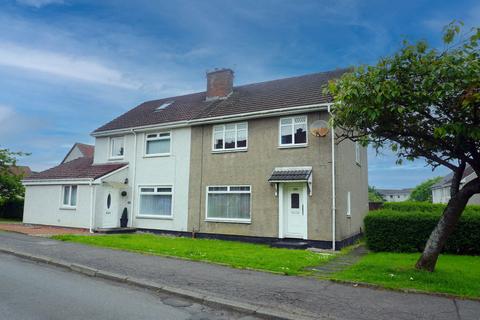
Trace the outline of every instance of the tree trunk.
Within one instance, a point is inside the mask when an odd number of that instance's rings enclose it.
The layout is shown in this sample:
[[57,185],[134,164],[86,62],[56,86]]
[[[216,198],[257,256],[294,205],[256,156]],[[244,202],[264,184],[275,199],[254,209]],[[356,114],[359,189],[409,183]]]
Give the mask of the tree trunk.
[[480,181],[478,177],[468,183],[451,198],[446,207],[440,220],[428,239],[425,249],[416,264],[416,268],[419,269],[433,272],[439,255],[441,252],[448,238],[453,231],[463,212],[468,201],[471,197],[473,195],[480,192]]

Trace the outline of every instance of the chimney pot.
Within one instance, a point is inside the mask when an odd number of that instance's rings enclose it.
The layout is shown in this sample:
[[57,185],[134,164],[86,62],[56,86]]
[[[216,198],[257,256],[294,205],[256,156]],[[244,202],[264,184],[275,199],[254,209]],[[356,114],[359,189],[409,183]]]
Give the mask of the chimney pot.
[[224,99],[228,97],[233,91],[233,80],[234,74],[233,70],[226,68],[221,69],[216,69],[207,73],[207,88],[206,99],[207,101],[219,99]]

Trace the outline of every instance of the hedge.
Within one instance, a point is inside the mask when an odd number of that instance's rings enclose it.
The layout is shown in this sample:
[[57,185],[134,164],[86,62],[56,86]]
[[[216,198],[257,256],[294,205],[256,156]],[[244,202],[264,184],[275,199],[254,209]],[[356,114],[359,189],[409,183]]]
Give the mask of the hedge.
[[[367,246],[373,251],[402,252],[419,252],[423,251],[425,245],[432,231],[440,219],[441,211],[436,210],[430,211],[403,211],[387,209],[370,212],[365,219],[365,235]],[[475,207],[469,209],[464,212],[455,230],[448,240],[444,250],[447,253],[476,255],[480,254],[480,212]]]
[[23,219],[23,215],[24,199],[22,198],[15,198],[17,199],[6,200],[2,200],[0,203],[0,218],[13,219],[17,220],[21,220]]
[[[442,213],[446,205],[444,204],[435,204],[427,202],[422,202],[407,201],[403,202],[385,202],[382,209],[388,209],[396,211],[407,212],[419,211],[423,212]],[[476,212],[480,214],[480,205],[468,205],[465,209],[465,213],[470,212]]]

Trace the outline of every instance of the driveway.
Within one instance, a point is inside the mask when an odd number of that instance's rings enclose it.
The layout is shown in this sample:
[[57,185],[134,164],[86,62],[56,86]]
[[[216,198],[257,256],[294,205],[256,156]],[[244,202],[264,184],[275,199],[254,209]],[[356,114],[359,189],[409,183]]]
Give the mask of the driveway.
[[28,235],[37,236],[49,236],[63,234],[87,234],[90,232],[85,229],[73,228],[69,228],[48,226],[34,225],[29,225],[18,223],[0,223],[0,230],[13,232],[20,233]]

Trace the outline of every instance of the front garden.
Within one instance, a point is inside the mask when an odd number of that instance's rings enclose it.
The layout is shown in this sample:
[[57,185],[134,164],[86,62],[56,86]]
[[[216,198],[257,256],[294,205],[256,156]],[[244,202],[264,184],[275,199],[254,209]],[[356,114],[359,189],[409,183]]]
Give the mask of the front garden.
[[447,242],[444,252],[439,258],[436,268],[434,272],[418,271],[414,266],[431,232],[438,221],[445,205],[413,202],[402,203],[386,203],[382,210],[372,211],[365,219],[365,239],[367,247],[372,251],[353,266],[333,275],[330,279],[337,280],[373,284],[392,289],[413,289],[421,291],[450,294],[457,296],[473,298],[480,298],[480,206],[467,206],[454,232]]
[[164,236],[149,234],[121,234],[119,235],[107,235],[85,236],[69,235],[53,236],[54,239],[116,249],[131,251],[139,253],[179,258],[197,261],[202,261],[225,265],[236,268],[258,270],[291,275],[302,275],[312,273],[306,268],[323,265],[336,256],[330,253],[315,253],[310,251],[272,248],[267,245],[207,239],[197,239],[182,237]]

